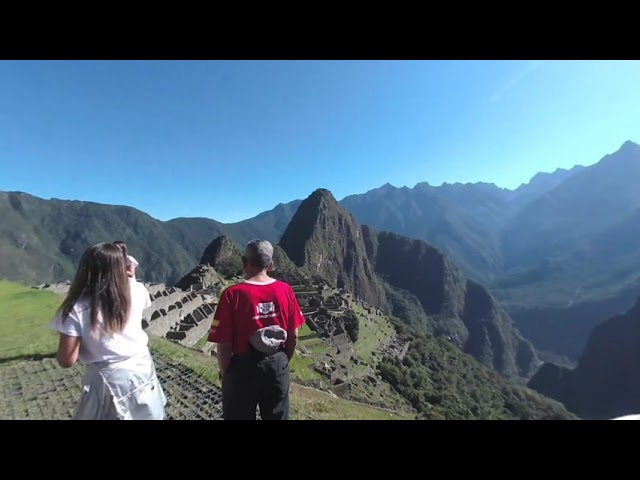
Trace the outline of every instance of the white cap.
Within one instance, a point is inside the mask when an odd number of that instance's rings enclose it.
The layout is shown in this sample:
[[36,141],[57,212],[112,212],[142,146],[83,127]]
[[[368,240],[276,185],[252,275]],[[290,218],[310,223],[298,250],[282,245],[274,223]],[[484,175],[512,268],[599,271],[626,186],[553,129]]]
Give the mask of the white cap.
[[137,267],[139,264],[135,258],[130,255],[127,255],[127,266],[134,265],[132,266]]

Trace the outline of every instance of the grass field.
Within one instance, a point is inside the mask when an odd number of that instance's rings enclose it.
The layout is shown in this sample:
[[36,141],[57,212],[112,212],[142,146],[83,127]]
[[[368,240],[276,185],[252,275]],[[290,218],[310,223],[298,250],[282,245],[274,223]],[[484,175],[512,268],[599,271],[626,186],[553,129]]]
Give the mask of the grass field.
[[43,355],[54,353],[57,349],[58,335],[47,327],[64,298],[60,295],[49,291],[37,290],[14,283],[0,280],[0,362],[15,358]]
[[377,363],[376,359],[373,354],[378,349],[380,345],[389,341],[395,333],[393,327],[388,319],[384,317],[374,316],[372,320],[366,320],[364,315],[361,311],[357,313],[359,318],[360,332],[359,330],[358,340],[355,344],[356,351],[363,360],[372,365]]

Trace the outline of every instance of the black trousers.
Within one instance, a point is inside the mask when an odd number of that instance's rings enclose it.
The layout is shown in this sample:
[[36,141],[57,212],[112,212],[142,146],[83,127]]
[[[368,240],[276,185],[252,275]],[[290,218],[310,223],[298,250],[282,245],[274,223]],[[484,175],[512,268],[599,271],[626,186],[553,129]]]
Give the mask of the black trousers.
[[260,415],[263,420],[288,420],[289,414],[289,397],[290,375],[289,359],[283,350],[269,356],[253,350],[251,352],[232,357],[230,365],[225,375],[222,386],[223,406],[223,420],[256,420],[256,406],[260,407]]

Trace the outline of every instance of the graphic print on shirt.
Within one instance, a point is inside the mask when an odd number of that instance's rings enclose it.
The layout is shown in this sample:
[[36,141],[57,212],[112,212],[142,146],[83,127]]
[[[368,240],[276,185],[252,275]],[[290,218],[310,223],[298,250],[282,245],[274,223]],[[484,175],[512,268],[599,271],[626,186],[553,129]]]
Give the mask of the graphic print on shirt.
[[278,316],[278,313],[276,311],[274,302],[267,302],[263,303],[258,303],[256,306],[256,314],[253,318],[254,320],[261,319],[269,318]]

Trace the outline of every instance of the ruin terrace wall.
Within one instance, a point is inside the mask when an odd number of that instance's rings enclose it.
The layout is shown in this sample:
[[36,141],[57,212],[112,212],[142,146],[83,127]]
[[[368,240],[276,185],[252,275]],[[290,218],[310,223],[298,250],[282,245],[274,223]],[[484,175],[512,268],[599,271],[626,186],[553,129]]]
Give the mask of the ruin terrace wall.
[[208,334],[212,323],[212,316],[210,316],[201,321],[198,325],[194,327],[187,331],[184,339],[179,341],[179,343],[185,346],[191,347],[197,343],[201,338]]
[[195,291],[191,290],[184,291],[176,287],[164,288],[163,284],[146,286],[152,298],[152,305],[143,312],[147,332],[153,335],[163,337],[190,347],[208,333],[216,307],[216,296],[208,290]]

